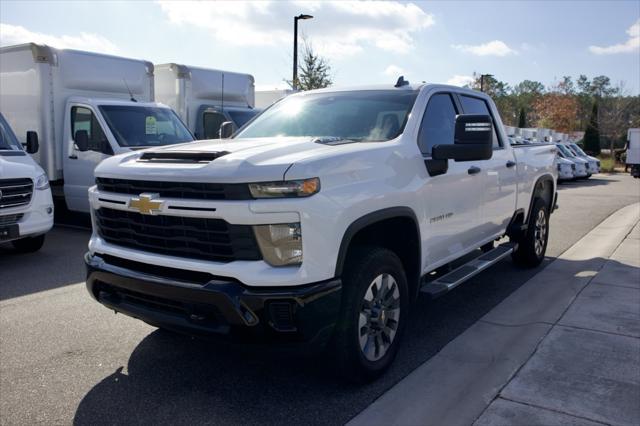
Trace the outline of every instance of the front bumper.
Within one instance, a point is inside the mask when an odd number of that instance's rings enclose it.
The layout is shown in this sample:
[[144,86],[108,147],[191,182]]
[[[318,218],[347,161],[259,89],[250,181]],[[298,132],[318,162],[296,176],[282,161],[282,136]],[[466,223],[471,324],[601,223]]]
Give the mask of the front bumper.
[[[233,340],[256,342],[297,342],[324,343],[330,337],[340,309],[341,293],[341,282],[339,278],[297,287],[250,288],[232,279],[210,276],[167,268],[96,254],[86,253],[85,260],[87,271],[87,288],[92,297],[110,309],[144,321],[153,325],[192,335],[213,335],[229,337]],[[183,271],[184,277],[176,276]]]

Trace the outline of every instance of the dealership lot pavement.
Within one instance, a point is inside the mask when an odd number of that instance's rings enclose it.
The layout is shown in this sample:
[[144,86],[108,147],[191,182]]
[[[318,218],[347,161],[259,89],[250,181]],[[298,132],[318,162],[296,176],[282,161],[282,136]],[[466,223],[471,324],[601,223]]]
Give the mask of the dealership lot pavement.
[[[483,273],[453,292],[435,301],[419,300],[396,363],[378,382],[362,387],[341,384],[331,373],[331,366],[321,357],[294,351],[254,346],[235,346],[168,334],[121,315],[115,315],[90,299],[84,288],[82,255],[86,249],[87,231],[56,227],[39,254],[15,256],[6,247],[0,247],[0,424],[46,423],[109,424],[170,422],[175,423],[324,423],[341,424],[351,419],[392,386],[438,352],[541,270],[521,271],[506,261]],[[560,185],[559,210],[552,216],[547,265],[618,208],[639,201],[640,185],[627,175],[598,175],[588,181]]]

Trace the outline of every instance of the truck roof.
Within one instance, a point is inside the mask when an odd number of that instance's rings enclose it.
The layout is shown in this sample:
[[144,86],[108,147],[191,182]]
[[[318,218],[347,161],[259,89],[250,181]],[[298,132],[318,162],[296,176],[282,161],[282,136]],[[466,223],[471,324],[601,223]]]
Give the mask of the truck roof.
[[309,93],[327,93],[338,92],[361,91],[392,90],[405,91],[418,91],[424,88],[429,89],[437,89],[453,91],[460,93],[467,93],[470,95],[489,98],[488,94],[471,89],[451,85],[432,83],[425,83],[424,82],[417,84],[408,84],[400,87],[396,87],[395,84],[384,84],[370,85],[354,86],[332,87],[327,88],[295,93],[294,95]]

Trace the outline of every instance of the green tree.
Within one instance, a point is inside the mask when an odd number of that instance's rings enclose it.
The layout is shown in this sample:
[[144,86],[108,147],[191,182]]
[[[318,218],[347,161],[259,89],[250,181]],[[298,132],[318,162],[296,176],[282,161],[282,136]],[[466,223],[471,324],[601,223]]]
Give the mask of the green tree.
[[[310,42],[304,39],[304,46],[302,62],[299,66],[297,88],[302,91],[325,88],[333,84],[331,73],[331,67],[327,59],[321,56],[315,52]],[[288,81],[288,84],[293,87],[293,82]]]
[[598,122],[598,106],[597,102],[594,102],[589,123],[586,128],[584,138],[584,146],[586,152],[592,155],[596,155],[600,154],[600,138]]
[[525,107],[521,107],[519,112],[518,123],[518,127],[521,128],[526,128],[526,112],[524,108]]

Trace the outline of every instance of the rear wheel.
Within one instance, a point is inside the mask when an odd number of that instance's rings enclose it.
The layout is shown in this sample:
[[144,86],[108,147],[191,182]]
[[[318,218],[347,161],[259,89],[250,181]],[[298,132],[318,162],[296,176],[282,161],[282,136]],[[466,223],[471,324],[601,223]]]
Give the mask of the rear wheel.
[[44,234],[34,237],[27,237],[20,239],[12,241],[13,247],[18,251],[22,253],[29,253],[37,251],[43,246],[45,239],[45,235]]
[[372,380],[384,372],[393,361],[396,355],[407,318],[409,301],[407,280],[400,260],[395,253],[383,248],[375,247],[356,248],[346,263],[343,279],[343,297],[340,316],[335,331],[331,348],[340,370],[341,375],[352,381],[361,382]]
[[521,266],[528,267],[536,267],[543,261],[546,251],[549,232],[549,214],[548,207],[544,200],[540,198],[536,198],[531,212],[527,229],[526,235],[518,240],[518,247],[512,256],[515,263]]

